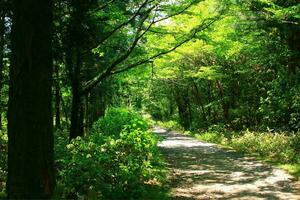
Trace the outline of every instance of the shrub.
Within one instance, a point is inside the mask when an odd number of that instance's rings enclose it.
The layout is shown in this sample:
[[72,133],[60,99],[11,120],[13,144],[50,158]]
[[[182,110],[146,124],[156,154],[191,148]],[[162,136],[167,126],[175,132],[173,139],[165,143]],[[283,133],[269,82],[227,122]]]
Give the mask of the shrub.
[[184,131],[184,128],[176,121],[171,120],[169,121],[160,122],[158,123],[159,125],[160,126],[170,130]]
[[246,131],[240,136],[234,137],[230,142],[230,146],[242,152],[255,153],[262,157],[266,158],[283,163],[295,162],[298,158],[298,152],[297,147],[299,144],[299,138],[297,139],[295,135],[289,135],[281,133],[257,132]]
[[[161,177],[159,173],[159,169],[162,165],[156,147],[157,139],[152,133],[136,129],[129,132],[126,130],[122,131],[119,139],[108,137],[98,134],[86,139],[77,138],[67,145],[67,150],[70,156],[63,160],[64,168],[58,173],[61,178],[60,187],[64,188],[63,196],[66,198],[73,198],[93,193],[97,198],[112,199],[127,199],[130,197],[139,197],[143,194],[144,182],[148,181],[152,179]],[[103,140],[103,144],[98,142]]]
[[208,130],[199,134],[196,134],[196,137],[201,140],[214,143],[223,144],[231,147],[241,152],[251,153],[255,153],[264,158],[282,163],[296,163],[300,161],[300,134],[287,134],[275,132],[276,133],[268,132],[259,132],[251,131],[247,130],[242,132],[235,132],[226,130],[226,128],[222,126],[216,125],[208,128]]
[[131,125],[132,130],[133,129],[138,129],[138,128],[144,131],[148,130],[148,125],[141,115],[136,112],[129,110],[125,108],[110,108],[107,112],[105,116],[106,117],[101,118],[97,121],[94,124],[92,128],[91,132],[94,133],[100,132],[106,135],[115,136],[119,137],[118,136],[118,135],[126,125]]
[[217,124],[219,125],[213,125],[208,128],[208,130],[199,134],[196,134],[196,137],[200,140],[201,140],[213,143],[226,144],[228,140],[232,137],[232,133],[234,132],[230,132],[226,130],[225,125],[221,124]]
[[[103,118],[96,122],[93,128],[92,134],[83,139],[79,137],[75,139],[69,144],[65,145],[64,151],[58,150],[57,152],[62,155],[61,159],[57,158],[60,164],[58,175],[59,175],[58,187],[56,192],[58,197],[75,199],[80,197],[90,199],[132,199],[143,198],[146,185],[145,183],[151,180],[155,180],[162,181],[164,178],[163,165],[157,147],[157,136],[146,129],[147,125],[142,123],[139,125],[135,124],[137,120],[143,120],[135,113],[124,114],[125,110],[113,109]],[[108,118],[119,122],[116,126],[110,125],[105,126],[104,122],[107,122]],[[106,130],[106,135],[101,132]],[[114,133],[111,137],[108,133]],[[63,142],[59,143],[64,146]]]

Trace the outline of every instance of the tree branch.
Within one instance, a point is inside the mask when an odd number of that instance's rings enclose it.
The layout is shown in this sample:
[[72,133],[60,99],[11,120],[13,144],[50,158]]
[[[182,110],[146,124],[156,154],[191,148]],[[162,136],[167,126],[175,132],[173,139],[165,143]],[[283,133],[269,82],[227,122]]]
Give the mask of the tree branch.
[[146,63],[154,59],[172,52],[179,48],[179,47],[193,39],[197,33],[206,29],[219,19],[220,18],[216,18],[210,22],[206,24],[203,24],[193,30],[191,35],[170,49],[156,54],[148,58],[137,62],[129,65],[126,67],[122,69],[113,72],[109,75],[114,75],[129,70],[138,66]]
[[[152,21],[148,26],[145,31],[141,34],[140,33],[142,29],[143,28],[141,28],[147,18],[147,16],[143,19],[138,31],[137,32],[136,37],[131,46],[126,53],[125,53],[113,62],[105,71],[105,72],[99,74],[95,77],[86,83],[85,88],[84,86],[82,90],[79,94],[84,95],[88,93],[98,84],[103,80],[109,76],[121,73],[136,67],[149,62],[150,61],[159,57],[167,54],[174,51],[178,48],[184,44],[188,42],[195,37],[197,33],[206,29],[212,25],[212,24],[218,20],[219,20],[222,15],[222,13],[216,17],[205,20],[211,20],[207,23],[204,22],[204,23],[194,28],[188,36],[180,42],[168,50],[158,53],[150,57],[131,64],[124,68],[119,70],[113,71],[117,66],[129,57],[140,40],[150,29],[152,25],[158,22],[158,20],[155,20],[155,16],[154,16]],[[150,12],[146,15],[149,15],[151,11],[156,7],[154,6],[148,10]],[[178,12],[183,13],[187,8],[186,6],[183,10],[182,10]],[[175,17],[176,14],[171,15]],[[168,18],[165,16],[164,20]],[[143,3],[145,3],[149,0],[147,0]],[[138,10],[141,10],[141,6],[140,9]],[[188,5],[191,6],[191,4]],[[169,18],[170,16],[167,17]]]
[[140,13],[142,9],[146,6],[149,1],[150,0],[145,0],[143,3],[138,9],[131,17],[131,18],[126,21],[122,23],[116,27],[105,36],[102,40],[98,42],[98,44],[90,48],[86,51],[83,53],[85,54],[96,48],[98,48],[108,39],[116,32],[125,26],[131,23]]

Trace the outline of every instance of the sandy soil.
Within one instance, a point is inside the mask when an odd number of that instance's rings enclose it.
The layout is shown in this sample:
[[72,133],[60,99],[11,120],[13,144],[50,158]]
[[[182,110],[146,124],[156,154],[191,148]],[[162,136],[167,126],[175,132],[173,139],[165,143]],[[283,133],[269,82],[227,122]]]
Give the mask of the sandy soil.
[[219,148],[214,144],[204,143],[190,137],[182,135],[176,132],[168,132],[162,128],[156,127],[153,131],[165,139],[159,145],[168,165],[171,173],[169,179],[171,190],[172,199],[177,200],[221,199],[223,200],[232,199],[236,200],[238,199],[247,200],[258,199],[279,200],[283,199],[290,200],[300,200],[300,184],[290,175],[286,172],[257,160],[252,157],[244,156],[231,150],[227,150]]

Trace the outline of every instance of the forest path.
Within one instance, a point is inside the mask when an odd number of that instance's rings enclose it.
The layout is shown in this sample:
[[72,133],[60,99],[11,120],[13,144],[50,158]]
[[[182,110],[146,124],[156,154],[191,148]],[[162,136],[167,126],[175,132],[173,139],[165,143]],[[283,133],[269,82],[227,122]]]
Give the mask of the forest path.
[[282,199],[291,200],[300,200],[300,193],[299,182],[295,181],[293,177],[286,172],[259,161],[252,157],[244,156],[232,150],[227,150],[219,148],[215,145],[201,142],[191,137],[185,136],[176,132],[170,132],[156,126],[153,131],[164,138],[158,145],[164,156],[170,170],[170,177],[169,177],[172,199],[177,200],[222,199],[222,200],[231,199],[243,199],[247,200],[258,199],[278,200]]

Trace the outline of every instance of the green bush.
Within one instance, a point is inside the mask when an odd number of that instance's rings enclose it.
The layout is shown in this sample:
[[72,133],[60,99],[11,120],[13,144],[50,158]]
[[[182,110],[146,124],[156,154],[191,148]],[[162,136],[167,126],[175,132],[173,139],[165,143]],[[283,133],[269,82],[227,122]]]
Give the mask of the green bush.
[[235,132],[226,130],[224,127],[217,125],[208,128],[208,130],[199,134],[196,134],[196,138],[204,141],[226,145],[231,147],[241,152],[252,153],[257,154],[261,157],[266,158],[270,160],[275,161],[282,163],[296,163],[300,161],[300,134],[287,134],[275,132],[276,133],[268,132],[259,132],[251,131],[247,130],[242,132]]
[[149,128],[147,123],[146,120],[144,120],[142,116],[136,112],[129,110],[125,108],[110,108],[107,112],[105,116],[106,117],[101,118],[97,121],[94,124],[92,128],[91,132],[94,133],[100,132],[106,135],[115,136],[119,137],[118,136],[118,135],[126,125],[131,125],[132,130],[133,129],[138,129],[138,128],[145,131]]
[[221,134],[217,132],[203,132],[205,133],[197,134],[196,133],[196,138],[200,140],[207,141],[205,142],[215,143],[222,144],[225,139],[224,135]]
[[163,121],[158,122],[158,125],[167,129],[171,130],[184,131],[184,128],[176,121],[171,120],[169,121],[165,121],[161,122]]
[[[58,172],[59,179],[56,194],[57,197],[74,199],[78,198],[99,199],[142,199],[146,189],[146,183],[151,180],[156,180],[159,182],[164,179],[163,165],[157,147],[157,136],[146,129],[147,124],[142,123],[139,125],[135,124],[137,120],[142,122],[142,119],[135,113],[124,114],[125,110],[117,111],[117,109],[113,109],[103,118],[99,120],[93,128],[92,134],[83,139],[79,137],[75,139],[69,144],[65,145],[64,151],[56,150],[61,155],[61,159],[57,158],[60,164]],[[113,119],[117,127],[111,125],[105,126],[104,122],[108,122],[106,118]],[[64,146],[63,140],[59,143]],[[111,137],[108,133],[114,133]],[[101,131],[106,131],[105,135]]]
[[[297,138],[293,135],[288,135],[281,133],[255,132],[245,131],[242,136],[233,138],[230,143],[232,147],[240,151],[254,153],[256,153],[263,157],[268,158],[275,161],[279,161],[283,163],[295,162],[297,158],[297,154],[298,150],[292,145],[297,145],[295,140]],[[299,137],[298,142],[299,144]]]
[[201,133],[200,134],[196,134],[196,138],[197,138],[200,140],[206,141],[208,142],[222,144],[226,144],[228,140],[230,140],[233,136],[233,132],[230,132],[226,130],[226,126],[222,124],[217,124],[219,125],[213,125],[208,128],[208,130]]

